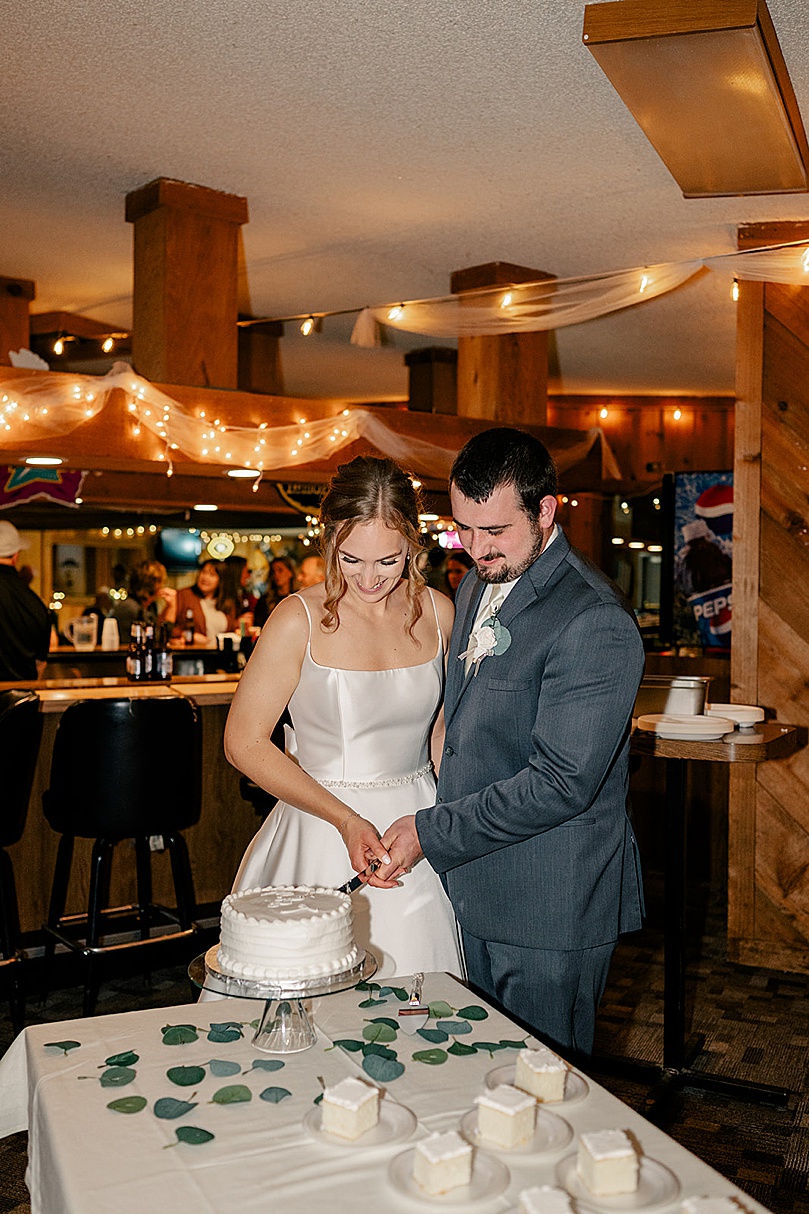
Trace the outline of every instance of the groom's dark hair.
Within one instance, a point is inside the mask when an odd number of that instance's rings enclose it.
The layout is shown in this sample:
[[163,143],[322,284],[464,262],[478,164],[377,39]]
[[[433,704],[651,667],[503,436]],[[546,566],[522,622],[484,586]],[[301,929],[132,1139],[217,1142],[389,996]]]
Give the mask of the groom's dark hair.
[[486,430],[471,438],[459,452],[452,466],[449,481],[467,498],[479,503],[487,500],[496,489],[509,484],[513,485],[523,511],[533,519],[537,519],[542,498],[558,493],[557,472],[551,455],[540,441],[527,433],[508,427],[500,427]]

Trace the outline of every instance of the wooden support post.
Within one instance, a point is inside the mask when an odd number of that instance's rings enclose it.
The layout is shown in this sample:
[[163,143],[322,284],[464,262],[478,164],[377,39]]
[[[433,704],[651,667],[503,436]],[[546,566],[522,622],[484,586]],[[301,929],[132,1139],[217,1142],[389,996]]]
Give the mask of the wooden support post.
[[136,371],[152,381],[197,386],[236,389],[238,381],[237,284],[239,227],[249,219],[246,198],[165,178],[159,178],[126,196],[126,220],[134,225],[134,295],[132,355]]
[[269,321],[238,327],[238,388],[245,392],[275,395],[284,395],[283,374],[279,340],[283,335],[283,323]]
[[[809,444],[809,288],[741,281],[737,318],[737,391],[734,476],[733,632],[731,659],[732,698],[739,703],[760,704],[784,724],[805,725],[805,691],[809,678],[809,616],[805,588],[809,580],[809,475],[806,454]],[[805,797],[809,774],[809,752],[803,748],[788,760],[730,773],[728,869],[728,955],[735,961],[809,973],[809,877],[805,860],[809,849],[809,808]],[[809,239],[809,221],[750,224],[739,228],[738,246],[745,249]]]
[[0,364],[11,365],[10,351],[28,347],[30,338],[29,325],[29,304],[35,297],[35,283],[30,280],[0,277]]
[[406,353],[404,360],[409,372],[409,391],[408,408],[413,411],[428,412],[450,415],[457,413],[457,367],[458,357],[456,351],[449,347],[423,347]]
[[[458,344],[458,415],[512,425],[545,425],[547,415],[548,358],[548,331],[538,331],[491,336],[460,337]],[[460,295],[493,286],[507,286],[547,280],[551,285],[555,277],[545,272],[504,262],[493,262],[456,271],[451,276],[450,292]],[[463,302],[470,307],[475,306],[475,296]]]

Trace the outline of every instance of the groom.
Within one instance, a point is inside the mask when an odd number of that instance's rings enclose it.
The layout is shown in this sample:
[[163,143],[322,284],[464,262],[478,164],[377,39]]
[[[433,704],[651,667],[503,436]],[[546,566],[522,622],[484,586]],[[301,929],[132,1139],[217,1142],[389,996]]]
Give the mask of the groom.
[[473,437],[457,455],[450,477],[450,496],[458,535],[475,563],[458,590],[444,705],[446,728],[436,805],[394,822],[383,837],[395,867],[385,875],[392,880],[424,855],[446,885],[461,929],[470,984],[565,1052],[591,1053],[596,1013],[617,936],[642,925],[643,899],[636,841],[626,814],[630,720],[644,665],[643,646],[632,611],[618,588],[571,545],[555,521],[557,481],[552,458],[539,440],[514,429],[496,428]]

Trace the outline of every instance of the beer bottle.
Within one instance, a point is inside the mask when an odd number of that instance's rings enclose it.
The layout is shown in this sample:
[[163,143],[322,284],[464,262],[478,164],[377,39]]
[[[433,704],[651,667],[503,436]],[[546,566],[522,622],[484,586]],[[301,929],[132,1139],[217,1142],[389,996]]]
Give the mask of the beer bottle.
[[143,638],[143,678],[150,681],[154,676],[154,624],[148,621],[145,626]]
[[126,662],[127,676],[129,681],[136,682],[144,681],[144,666],[143,625],[136,621],[131,625],[130,639]]
[[182,638],[186,646],[193,647],[195,635],[194,618],[193,610],[189,608],[186,612],[182,634]]
[[152,678],[157,681],[169,682],[173,671],[173,656],[168,645],[168,630],[166,626],[158,623],[155,627],[155,634],[153,655]]

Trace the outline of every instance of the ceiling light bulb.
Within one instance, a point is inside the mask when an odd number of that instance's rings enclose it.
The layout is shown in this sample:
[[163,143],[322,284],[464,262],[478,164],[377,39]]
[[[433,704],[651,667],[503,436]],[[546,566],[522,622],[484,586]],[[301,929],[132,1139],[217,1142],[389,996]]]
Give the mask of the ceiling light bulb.
[[682,415],[682,411],[678,408],[674,410],[673,415],[674,420],[677,421],[681,419]]
[[403,305],[396,305],[389,310],[388,315],[388,319],[392,321],[398,320],[401,316],[403,312]]
[[193,505],[193,510],[197,512],[214,512],[218,510],[218,506],[214,504],[209,504],[202,503]]
[[53,349],[54,354],[58,356],[62,355],[64,350],[64,342],[60,337],[54,344]]
[[511,305],[513,300],[513,296],[511,292],[506,292],[503,296],[500,302],[500,308],[507,308]]
[[608,410],[605,406],[600,410],[599,417],[602,419],[606,419],[608,416]]
[[645,273],[641,279],[639,290],[641,294],[645,291],[650,281],[649,277]]
[[731,296],[733,303],[738,302],[739,298],[739,287],[738,280],[734,279],[731,290]]
[[303,336],[309,336],[312,332],[314,328],[314,318],[310,316],[303,321],[300,326],[300,331]]
[[35,456],[26,458],[25,463],[30,466],[57,466],[62,464],[63,460],[59,457]]
[[111,337],[107,337],[104,341],[101,348],[104,353],[110,353],[114,348],[114,339]]

